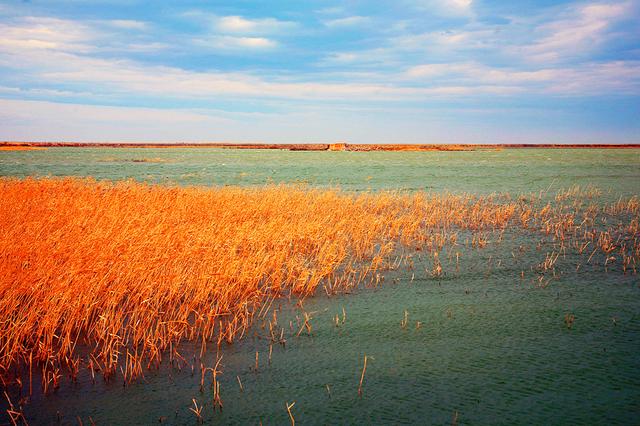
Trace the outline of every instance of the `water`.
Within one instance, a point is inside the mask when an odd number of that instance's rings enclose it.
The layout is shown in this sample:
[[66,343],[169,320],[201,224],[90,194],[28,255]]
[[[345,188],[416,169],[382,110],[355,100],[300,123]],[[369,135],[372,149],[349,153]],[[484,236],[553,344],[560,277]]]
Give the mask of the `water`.
[[92,176],[98,179],[120,180],[125,179],[185,185],[262,185],[266,183],[303,182],[317,186],[339,186],[345,190],[392,189],[464,192],[477,193],[500,192],[520,193],[567,187],[576,184],[592,184],[604,190],[624,194],[636,194],[640,185],[640,149],[525,149],[494,151],[442,152],[316,152],[267,150],[179,149],[50,148],[42,151],[0,151],[0,176]]
[[[87,371],[82,372],[76,385],[65,379],[57,392],[42,396],[38,382],[24,412],[31,424],[77,423],[76,415],[87,425],[91,419],[97,424],[195,424],[192,397],[205,406],[203,413],[206,424],[285,424],[290,421],[284,404],[296,401],[292,411],[298,424],[450,424],[455,416],[460,424],[637,424],[640,414],[640,281],[635,274],[623,274],[614,264],[608,272],[591,264],[576,272],[576,256],[571,254],[558,260],[558,277],[542,288],[532,267],[544,257],[545,249],[535,249],[535,237],[519,235],[483,249],[466,249],[458,270],[446,251],[441,254],[446,275],[438,280],[427,273],[429,261],[416,259],[415,268],[389,272],[381,286],[359,289],[355,294],[330,297],[320,295],[305,301],[304,310],[312,313],[312,336],[295,337],[301,312],[285,299],[279,303],[279,322],[287,329],[287,346],[274,345],[271,365],[267,362],[269,343],[259,322],[244,339],[221,349],[223,368],[220,387],[225,410],[214,413],[209,386],[200,394],[198,367],[192,378],[190,355],[181,371],[164,363],[159,371],[145,371],[145,379],[124,387],[120,380],[93,383]],[[100,179],[129,179],[186,185],[259,185],[270,182],[304,182],[316,186],[338,185],[346,190],[393,189],[481,193],[554,191],[564,186],[593,184],[603,190],[602,201],[638,194],[640,186],[640,150],[516,150],[467,152],[383,153],[246,151],[198,149],[52,149],[45,151],[0,152],[0,174],[7,176],[93,176]],[[369,357],[361,398],[357,391],[365,353]],[[510,259],[510,252],[523,243],[530,248],[520,257]],[[332,319],[346,311],[346,321],[337,328]],[[212,367],[216,351],[211,349],[204,364]],[[571,329],[565,324],[565,314],[576,315]],[[399,326],[405,310],[409,313],[407,328]],[[185,343],[180,352],[191,355],[195,350]],[[255,352],[259,352],[259,370],[254,372]],[[163,162],[132,162],[145,158]],[[245,392],[239,390],[237,375],[241,379]]]

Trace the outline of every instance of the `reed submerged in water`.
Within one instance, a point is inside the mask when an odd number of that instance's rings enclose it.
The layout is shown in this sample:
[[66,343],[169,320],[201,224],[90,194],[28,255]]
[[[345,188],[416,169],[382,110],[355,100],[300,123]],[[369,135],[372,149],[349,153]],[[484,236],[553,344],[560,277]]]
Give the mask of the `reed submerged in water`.
[[[5,179],[0,182],[0,253],[0,318],[0,372],[8,377],[11,366],[41,369],[44,390],[58,388],[63,369],[75,375],[82,366],[101,373],[107,381],[120,372],[125,383],[142,375],[145,368],[157,367],[166,353],[178,366],[187,365],[177,348],[183,339],[199,343],[203,354],[209,341],[219,345],[243,336],[256,317],[266,316],[274,299],[312,296],[321,286],[328,295],[349,291],[358,285],[382,285],[381,273],[404,265],[412,270],[415,254],[427,253],[437,266],[437,273],[425,270],[425,278],[441,282],[446,268],[458,270],[464,256],[461,245],[473,251],[502,242],[506,232],[539,235],[554,245],[534,271],[547,286],[556,274],[559,256],[573,250],[609,269],[615,267],[622,273],[635,273],[640,255],[638,215],[640,204],[636,196],[600,206],[583,201],[599,196],[597,192],[574,189],[560,193],[552,203],[535,196],[517,199],[507,194],[486,196],[389,192],[355,194],[331,189],[312,189],[301,186],[186,188],[155,186],[131,182],[110,183],[84,179]],[[270,321],[271,341],[284,342],[284,327],[276,337],[277,317]],[[306,313],[297,333],[311,333],[310,316]],[[213,404],[223,408],[216,386]],[[489,270],[502,264],[489,258]],[[80,343],[91,349],[86,354],[77,349]],[[408,321],[406,313],[400,325],[405,329]],[[343,308],[341,325],[347,316]]]

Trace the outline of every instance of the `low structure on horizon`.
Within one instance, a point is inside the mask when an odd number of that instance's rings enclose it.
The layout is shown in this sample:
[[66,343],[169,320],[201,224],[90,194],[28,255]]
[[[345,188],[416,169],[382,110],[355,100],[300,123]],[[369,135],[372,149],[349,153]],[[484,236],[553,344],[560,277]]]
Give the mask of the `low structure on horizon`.
[[329,150],[332,151],[346,151],[347,149],[347,143],[345,142],[336,142],[338,143],[329,144]]

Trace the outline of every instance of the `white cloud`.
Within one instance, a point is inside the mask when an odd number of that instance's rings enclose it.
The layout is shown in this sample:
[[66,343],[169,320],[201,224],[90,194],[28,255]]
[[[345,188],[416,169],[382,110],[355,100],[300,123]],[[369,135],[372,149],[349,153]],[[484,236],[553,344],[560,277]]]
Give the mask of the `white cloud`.
[[[324,81],[324,76],[307,74],[304,78],[260,75],[248,73],[208,71],[191,71],[175,67],[142,64],[136,61],[117,59],[102,59],[88,55],[13,44],[8,37],[9,43],[0,43],[0,65],[19,72],[23,81],[33,81],[41,84],[70,86],[105,94],[128,96],[132,95],[188,99],[207,99],[224,96],[301,100],[413,100],[447,96],[501,95],[532,92],[575,95],[612,92],[639,93],[640,66],[638,62],[619,62],[561,69],[542,69],[522,70],[490,67],[474,62],[417,65],[402,73],[387,72],[376,75],[362,75],[351,78],[347,76],[334,81]],[[233,48],[271,48],[270,40],[257,37],[240,37],[222,36],[213,42]],[[347,55],[343,60],[355,59]],[[21,41],[20,34],[13,34]]]
[[509,87],[518,88],[521,93],[533,93],[578,96],[601,95],[640,95],[640,61],[612,61],[614,62],[584,64],[579,67],[551,68],[545,68],[525,70],[491,67],[473,62],[459,63],[426,64],[410,67],[405,74],[406,78],[436,85],[453,85],[458,84],[464,87],[485,86]]
[[[173,66],[161,66],[119,58],[106,59],[100,54],[110,47],[102,28],[98,30],[83,23],[49,18],[24,18],[14,22],[0,23],[0,66],[19,76],[19,83],[5,81],[5,88],[0,90],[13,96],[38,97],[57,97],[93,91],[95,98],[125,99],[133,96],[167,100],[184,99],[202,101],[228,98],[250,100],[357,102],[362,101],[409,101],[492,95],[508,96],[528,93],[565,96],[580,96],[617,93],[640,94],[640,62],[629,61],[595,62],[563,67],[543,66],[512,62],[509,67],[493,67],[482,63],[482,59],[468,58],[458,53],[485,46],[510,35],[499,35],[483,26],[464,26],[459,31],[410,34],[391,37],[383,47],[360,51],[336,52],[325,58],[326,63],[340,70],[332,74],[307,72],[298,74],[244,72],[196,71]],[[279,45],[272,38],[244,33],[275,31],[283,21],[269,20],[235,19],[224,21],[229,34],[214,34],[197,40],[198,44],[220,50],[266,52]],[[585,23],[621,16],[621,8],[588,5],[579,9]],[[131,40],[127,51],[166,48],[165,44],[143,43]],[[563,18],[545,26],[546,36],[558,34]],[[423,59],[434,52],[443,56],[438,63],[422,63]],[[45,87],[49,89],[19,89],[13,92],[11,87]],[[50,90],[57,87],[66,88],[58,93]]]
[[4,86],[0,86],[0,93],[15,95],[38,96],[56,97],[85,96],[93,96],[93,93],[87,92],[76,92],[65,90],[50,89],[38,88],[25,88]]
[[149,41],[141,32],[148,29],[148,25],[144,22],[131,20],[97,20],[81,22],[56,18],[28,16],[0,23],[0,50],[10,50],[15,52],[20,49],[31,50],[46,50],[64,52],[76,54],[92,54],[102,51],[140,52],[155,51],[168,48],[168,44],[155,41]]
[[86,53],[94,49],[91,42],[98,36],[97,32],[82,23],[54,18],[32,17],[26,17],[15,23],[0,23],[0,47],[34,49],[45,49]]
[[111,26],[117,28],[129,30],[145,30],[149,27],[145,22],[133,20],[110,20],[104,22]]
[[275,47],[276,43],[270,39],[259,37],[238,37],[234,38],[234,42],[238,44],[239,46],[261,48],[266,48]]
[[263,37],[241,37],[221,35],[215,35],[208,38],[200,38],[194,39],[194,42],[202,46],[211,47],[222,50],[234,50],[243,49],[241,50],[250,49],[254,50],[271,49],[277,47],[278,43],[273,40]]
[[299,26],[296,22],[275,19],[270,17],[264,18],[249,18],[238,15],[220,16],[197,10],[193,10],[183,14],[187,18],[197,20],[205,29],[204,33],[192,37],[189,41],[200,47],[216,48],[222,52],[233,54],[239,52],[269,50],[277,47],[281,44],[276,40],[277,36],[290,33]]
[[169,49],[174,46],[168,43],[158,42],[133,42],[126,45],[126,49],[128,53],[135,52],[152,52],[156,51]]
[[213,140],[235,124],[234,120],[213,114],[192,110],[116,107],[34,101],[0,99],[0,120],[4,123],[0,135],[4,140],[49,141],[63,140],[70,141],[173,141],[198,138]]
[[473,0],[407,0],[413,5],[423,10],[443,16],[472,16]]
[[536,31],[543,34],[538,40],[524,48],[524,53],[530,60],[541,61],[552,61],[583,54],[600,47],[612,36],[609,32],[611,26],[620,20],[627,18],[632,7],[632,3],[628,2],[609,4],[593,3],[570,8],[558,18],[539,26]]
[[466,13],[470,9],[473,2],[473,0],[443,0],[442,2],[447,8],[452,9],[458,12],[462,12]]
[[464,63],[448,63],[426,64],[410,67],[406,72],[407,77],[413,79],[432,80],[443,79],[449,81],[464,81],[469,84],[476,82],[487,84],[506,84],[510,85],[519,83],[552,82],[562,74],[563,70],[553,69],[543,69],[522,71],[508,68],[503,68],[491,67],[475,62],[466,62]]
[[278,20],[273,18],[250,19],[240,16],[225,16],[221,17],[213,17],[214,29],[222,33],[230,33],[248,35],[272,34],[293,29],[298,25],[295,22]]
[[397,100],[418,99],[431,96],[514,92],[517,88],[497,86],[448,84],[430,87],[396,85],[387,75],[387,81],[354,81],[322,82],[307,76],[306,81],[297,81],[290,79],[262,77],[244,73],[202,72],[190,71],[174,67],[146,65],[127,60],[111,60],[82,57],[60,52],[34,52],[30,55],[20,52],[20,61],[0,55],[0,64],[20,69],[24,76],[36,81],[95,88],[96,93],[104,92],[112,94],[157,96],[166,98],[203,99],[224,96],[241,96],[245,98],[266,98],[311,100]]
[[406,75],[410,78],[431,78],[454,74],[465,74],[469,67],[469,64],[458,64],[441,63],[437,64],[424,64],[411,67],[406,71]]
[[408,62],[416,61],[416,55],[418,62],[420,57],[433,56],[433,54],[443,55],[457,59],[458,52],[477,51],[488,48],[489,40],[496,36],[493,31],[484,29],[475,29],[473,30],[443,31],[420,33],[403,32],[402,34],[389,37],[378,47],[369,49],[334,52],[327,54],[318,64],[323,66],[330,65],[348,64],[360,66],[364,65],[395,69],[406,66]]
[[325,26],[332,28],[339,27],[348,27],[359,26],[367,24],[372,20],[368,17],[362,16],[351,16],[329,20],[323,22]]

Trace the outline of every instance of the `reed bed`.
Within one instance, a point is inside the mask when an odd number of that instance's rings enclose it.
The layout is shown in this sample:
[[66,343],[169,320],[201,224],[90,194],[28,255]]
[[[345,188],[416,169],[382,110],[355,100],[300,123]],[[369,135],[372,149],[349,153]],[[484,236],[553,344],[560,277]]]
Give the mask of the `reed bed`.
[[[265,316],[276,297],[306,298],[322,289],[328,294],[345,291],[362,284],[380,284],[383,270],[411,263],[410,252],[427,253],[433,260],[433,270],[427,274],[434,279],[442,278],[443,250],[460,245],[463,234],[471,249],[480,249],[493,241],[499,243],[506,229],[542,235],[554,244],[538,267],[540,275],[553,270],[559,254],[578,250],[606,267],[615,264],[626,273],[635,273],[640,256],[638,215],[640,204],[635,197],[604,205],[592,204],[580,189],[563,192],[552,205],[539,197],[482,196],[391,192],[353,194],[334,189],[313,189],[301,186],[193,188],[156,186],[131,181],[116,183],[70,178],[62,179],[0,179],[0,376],[7,377],[12,367],[41,370],[44,390],[57,387],[64,369],[74,378],[82,367],[101,373],[107,381],[120,372],[126,382],[142,375],[145,369],[159,366],[164,356],[180,360],[179,343],[185,339],[200,343],[202,355],[209,345],[219,345],[241,337],[256,318]],[[285,342],[283,329],[275,342]]]

